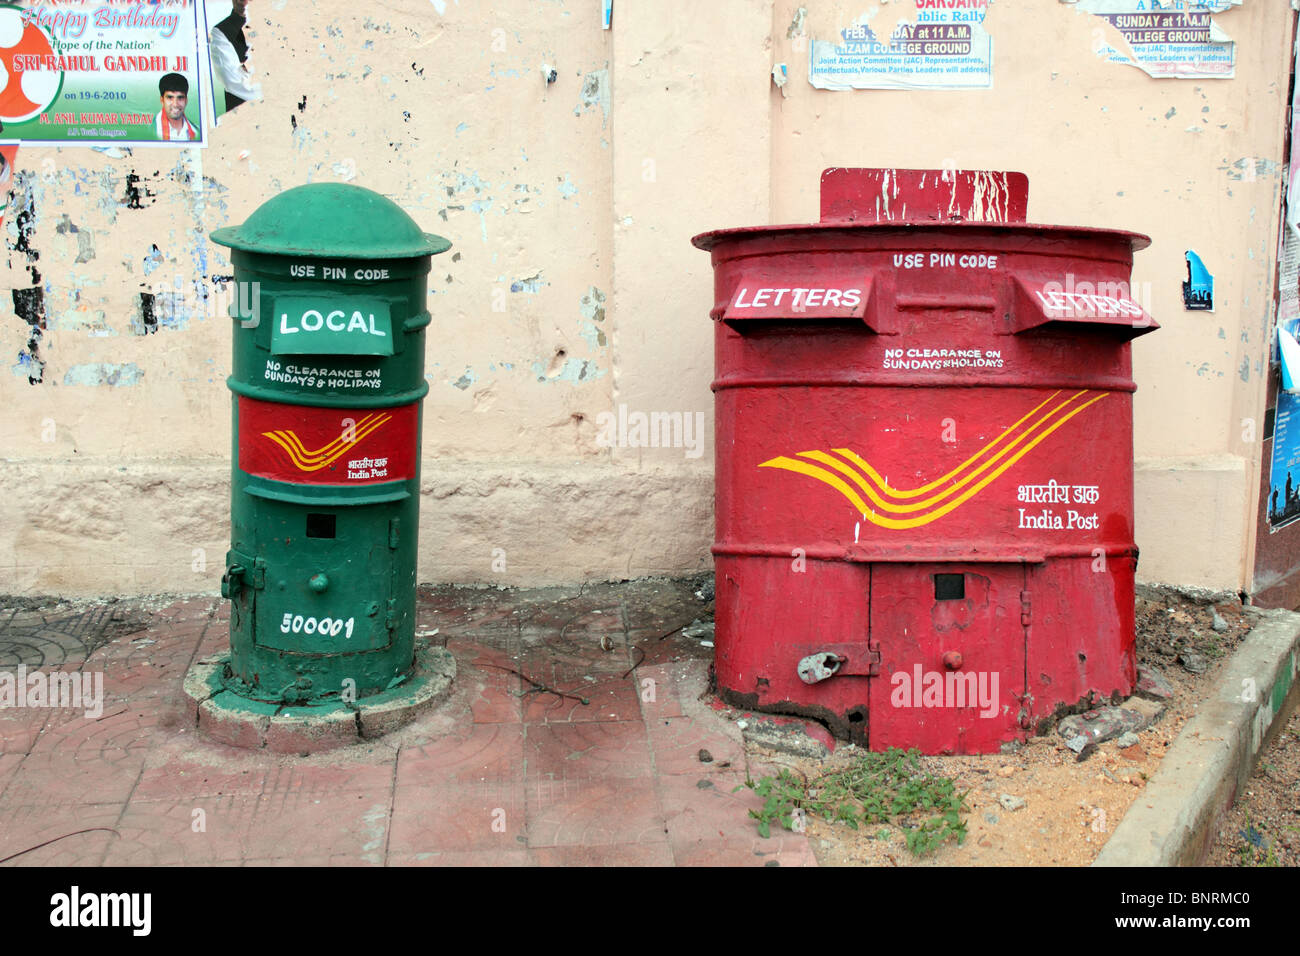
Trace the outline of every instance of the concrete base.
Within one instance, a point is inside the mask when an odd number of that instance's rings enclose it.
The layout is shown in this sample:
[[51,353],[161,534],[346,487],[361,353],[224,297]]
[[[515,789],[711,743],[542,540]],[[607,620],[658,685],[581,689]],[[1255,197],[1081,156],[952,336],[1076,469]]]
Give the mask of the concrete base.
[[309,754],[379,737],[413,720],[448,695],[456,673],[455,661],[446,649],[417,643],[415,669],[411,678],[397,688],[350,703],[339,702],[315,706],[285,706],[243,698],[227,689],[221,677],[229,657],[198,662],[188,671],[183,687],[200,731],[212,740],[238,747],[284,753]]
[[1201,864],[1209,853],[1222,815],[1230,809],[1254,767],[1255,759],[1280,724],[1300,686],[1296,680],[1300,667],[1300,614],[1284,611],[1266,611],[1222,673],[1217,689],[1186,724],[1141,797],[1132,805],[1095,861],[1093,866],[1180,866]]

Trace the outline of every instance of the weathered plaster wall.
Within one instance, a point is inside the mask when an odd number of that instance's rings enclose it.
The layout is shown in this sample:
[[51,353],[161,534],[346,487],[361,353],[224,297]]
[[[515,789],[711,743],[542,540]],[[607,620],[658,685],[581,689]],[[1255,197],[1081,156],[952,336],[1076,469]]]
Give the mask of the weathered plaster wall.
[[[22,147],[4,230],[8,288],[0,325],[10,374],[0,375],[0,418],[7,441],[0,473],[0,592],[85,594],[213,590],[228,538],[229,391],[228,260],[206,233],[244,218],[271,195],[302,182],[347,180],[385,192],[455,247],[433,261],[424,438],[421,580],[533,583],[704,570],[712,533],[711,279],[708,258],[687,241],[709,227],[816,219],[818,173],[827,165],[1003,167],[1030,175],[1030,219],[1148,231],[1155,244],[1136,258],[1135,281],[1150,284],[1148,307],[1165,328],[1136,342],[1139,572],[1142,578],[1237,588],[1246,580],[1259,442],[1242,443],[1241,418],[1263,418],[1264,339],[1271,305],[1292,14],[1285,3],[1247,2],[1218,20],[1239,47],[1235,80],[1153,80],[1136,69],[1102,63],[1091,52],[1096,23],[1063,3],[998,0],[987,19],[996,44],[993,91],[824,93],[807,85],[807,46],[790,30],[797,4],[776,0],[683,4],[616,3],[613,30],[601,30],[599,4],[570,1],[509,5],[403,0],[363,5],[252,0],[248,34],[267,98],[228,115],[206,149],[103,154],[86,149]],[[597,416],[620,408],[703,415],[703,442],[693,449],[602,447]],[[1179,291],[1186,248],[1198,251],[1216,275],[1216,313],[1183,312]],[[806,34],[828,38],[876,1],[807,3]],[[776,61],[789,63],[788,99],[773,87],[768,72]],[[557,82],[544,83],[541,63],[557,67]]]

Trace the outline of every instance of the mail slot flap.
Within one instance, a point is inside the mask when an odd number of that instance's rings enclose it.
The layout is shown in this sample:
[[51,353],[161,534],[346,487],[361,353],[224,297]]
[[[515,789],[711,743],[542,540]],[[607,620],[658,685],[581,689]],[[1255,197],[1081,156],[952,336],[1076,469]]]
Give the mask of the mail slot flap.
[[1126,292],[1126,283],[1088,282],[1073,282],[1067,287],[1058,282],[1046,282],[1024,277],[1014,277],[1015,301],[1011,332],[1018,333],[1041,328],[1089,328],[1105,331],[1120,339],[1130,339],[1159,328],[1158,323],[1134,300],[1114,292]]
[[395,350],[391,307],[389,302],[375,297],[357,296],[288,295],[276,297],[272,304],[271,353],[276,355],[303,354],[332,355],[393,355]]
[[806,280],[793,280],[752,273],[742,273],[722,314],[722,320],[734,326],[753,320],[783,322],[825,319],[859,319],[876,332],[870,308],[872,283],[870,276],[822,275]]

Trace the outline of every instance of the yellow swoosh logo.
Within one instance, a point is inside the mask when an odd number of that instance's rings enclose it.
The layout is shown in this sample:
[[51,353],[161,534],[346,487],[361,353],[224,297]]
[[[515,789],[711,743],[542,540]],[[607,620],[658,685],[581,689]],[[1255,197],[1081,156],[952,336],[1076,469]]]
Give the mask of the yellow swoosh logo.
[[[780,456],[761,463],[759,467],[779,468],[812,477],[835,489],[853,504],[858,513],[876,525],[892,529],[905,529],[923,526],[949,513],[977,494],[1008,470],[1042,441],[1072,418],[1108,395],[1104,392],[1088,398],[1088,390],[1068,396],[1035,419],[1035,415],[1061,395],[1060,391],[1054,393],[960,465],[940,478],[914,489],[902,490],[893,488],[869,463],[848,448],[832,449],[839,458],[822,451],[799,452],[797,458]],[[942,490],[919,501],[910,501],[946,485]],[[890,514],[910,516],[894,518]]]
[[316,450],[308,450],[292,430],[278,430],[261,434],[278,445],[287,453],[292,463],[301,471],[315,471],[331,465],[362,440],[390,420],[392,416],[382,413],[373,413],[363,417],[349,429],[344,429],[336,439]]

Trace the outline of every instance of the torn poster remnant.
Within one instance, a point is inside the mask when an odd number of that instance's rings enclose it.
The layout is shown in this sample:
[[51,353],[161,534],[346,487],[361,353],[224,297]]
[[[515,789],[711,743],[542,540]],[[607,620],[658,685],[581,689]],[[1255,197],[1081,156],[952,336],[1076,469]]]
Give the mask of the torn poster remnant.
[[1154,78],[1232,78],[1235,70],[1235,44],[1210,18],[1240,4],[1242,0],[1083,0],[1061,0],[1075,5],[1077,10],[1096,16],[1118,32],[1118,38],[1100,26],[1094,33],[1093,51],[1107,61],[1138,67]]
[[842,32],[840,42],[812,40],[809,58],[809,81],[816,88],[830,90],[866,89],[961,89],[992,87],[992,39],[982,26],[991,0],[915,0],[916,12],[915,22],[904,19],[881,37],[870,23],[880,15],[879,8],[858,18]]

